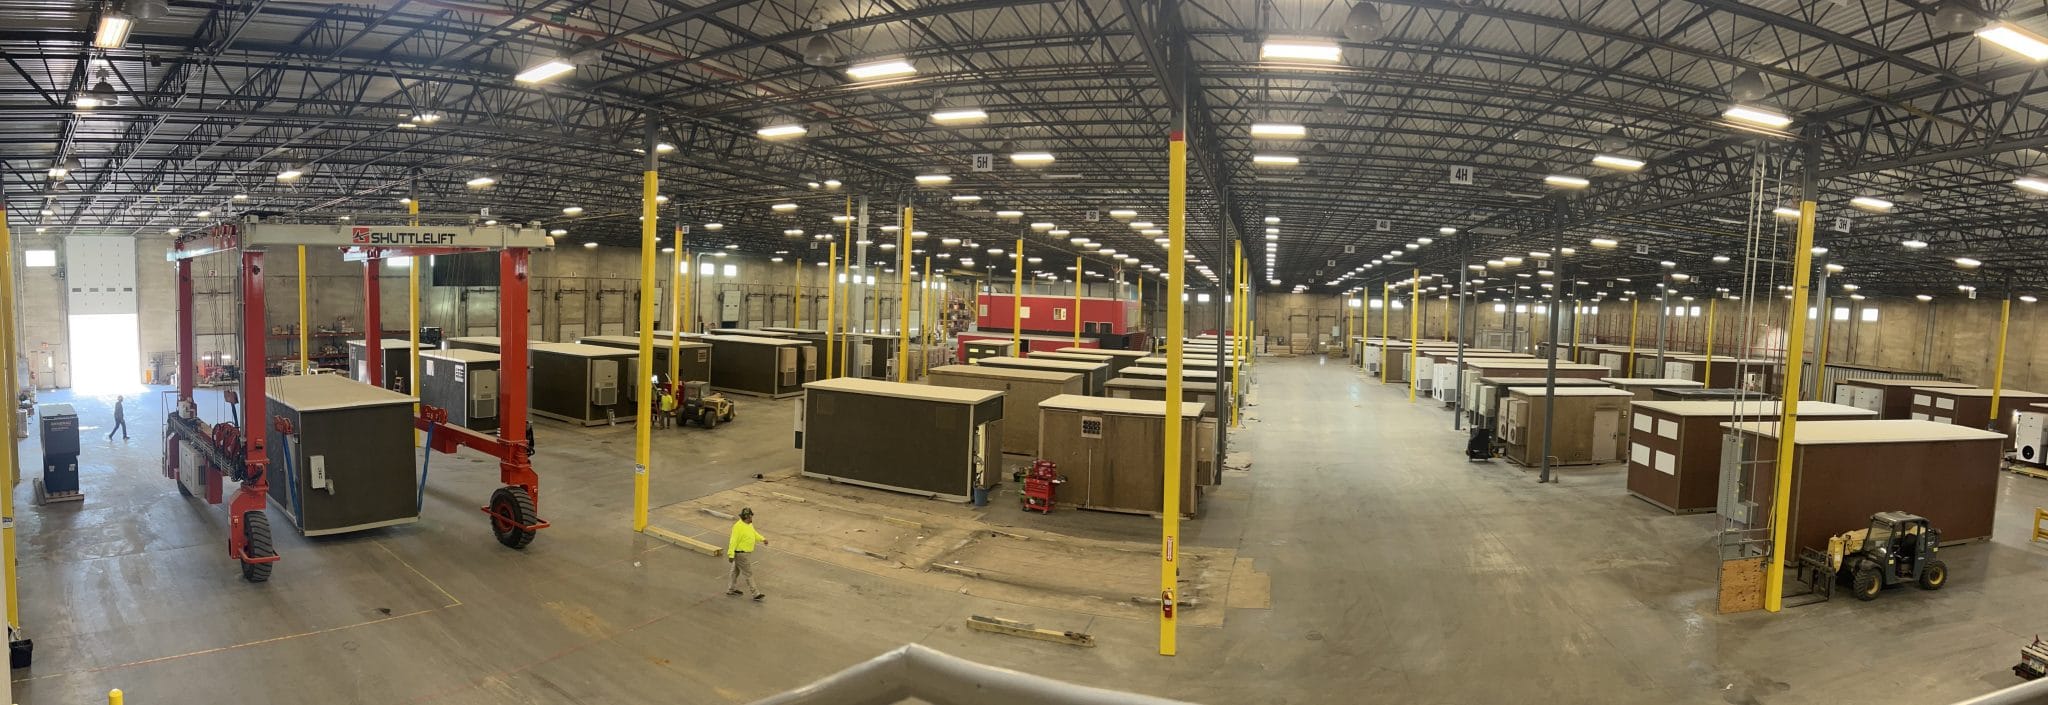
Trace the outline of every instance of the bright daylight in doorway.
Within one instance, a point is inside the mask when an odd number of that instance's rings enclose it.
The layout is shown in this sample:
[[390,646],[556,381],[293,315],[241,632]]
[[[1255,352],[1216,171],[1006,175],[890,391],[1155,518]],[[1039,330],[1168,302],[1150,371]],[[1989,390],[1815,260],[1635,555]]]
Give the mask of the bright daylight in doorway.
[[79,393],[94,394],[116,393],[141,389],[138,330],[138,319],[136,314],[95,314],[70,316],[71,368],[73,386]]

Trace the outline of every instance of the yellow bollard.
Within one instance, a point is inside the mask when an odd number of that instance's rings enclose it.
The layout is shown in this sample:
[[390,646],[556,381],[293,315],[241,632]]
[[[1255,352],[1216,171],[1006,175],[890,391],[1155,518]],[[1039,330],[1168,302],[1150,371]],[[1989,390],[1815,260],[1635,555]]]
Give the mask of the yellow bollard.
[[109,691],[108,696],[109,705],[123,705],[124,699],[124,694],[122,690],[117,688]]

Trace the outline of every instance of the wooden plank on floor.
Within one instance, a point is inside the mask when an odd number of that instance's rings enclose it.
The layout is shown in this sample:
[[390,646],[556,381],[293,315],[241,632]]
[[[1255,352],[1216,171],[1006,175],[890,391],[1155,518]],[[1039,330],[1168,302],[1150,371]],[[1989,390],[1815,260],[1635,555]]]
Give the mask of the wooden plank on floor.
[[1084,633],[1036,628],[1033,624],[980,615],[972,615],[966,621],[967,626],[974,630],[1085,647],[1095,647],[1095,640],[1092,635]]
[[646,528],[645,533],[683,548],[714,557],[723,554],[722,548],[694,538],[659,527],[650,526]]

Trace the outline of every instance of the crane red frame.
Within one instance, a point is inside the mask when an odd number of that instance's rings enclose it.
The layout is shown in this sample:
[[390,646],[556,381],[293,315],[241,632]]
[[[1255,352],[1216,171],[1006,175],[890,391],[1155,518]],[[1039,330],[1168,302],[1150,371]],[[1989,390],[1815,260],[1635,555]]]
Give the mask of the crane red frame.
[[[365,282],[364,326],[368,351],[381,350],[380,271],[382,259],[496,251],[500,261],[499,326],[502,370],[527,369],[530,247],[544,246],[545,239],[522,231],[492,228],[500,247],[466,245],[480,228],[467,226],[472,236],[465,239],[458,228],[327,226],[269,226],[292,230],[269,243],[252,246],[243,227],[260,227],[254,218],[242,223],[227,223],[178,239],[168,257],[176,266],[178,374],[177,407],[167,425],[164,474],[175,481],[180,478],[178,442],[182,440],[201,446],[199,468],[206,501],[220,504],[223,472],[241,483],[230,503],[229,557],[243,565],[245,578],[261,582],[279,556],[250,549],[250,516],[267,508],[269,460],[261,420],[267,417],[265,342],[268,331],[264,305],[264,245],[338,246],[346,259],[363,262]],[[508,438],[505,433],[526,434],[529,378],[524,373],[501,375],[501,425],[495,436],[446,423],[446,411],[423,405],[414,426],[430,433],[432,450],[449,454],[465,446],[499,459],[502,486],[481,510],[490,516],[493,532],[504,545],[522,549],[547,522],[538,519],[539,476],[530,463],[530,440]],[[226,252],[238,254],[243,367],[238,396],[243,409],[241,423],[201,424],[193,397],[197,370],[192,263],[197,257]],[[366,362],[371,379],[382,379],[381,355],[371,354]],[[440,243],[446,246],[377,246],[379,241]]]

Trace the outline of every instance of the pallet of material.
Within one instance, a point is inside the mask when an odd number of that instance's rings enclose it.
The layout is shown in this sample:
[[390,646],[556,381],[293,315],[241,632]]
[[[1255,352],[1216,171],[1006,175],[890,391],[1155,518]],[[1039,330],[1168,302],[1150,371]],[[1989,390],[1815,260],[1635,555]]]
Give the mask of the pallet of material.
[[[1713,511],[1718,504],[1722,457],[1723,423],[1741,421],[1767,421],[1777,419],[1782,412],[1782,402],[1773,400],[1672,402],[1638,401],[1632,406],[1630,420],[1627,489],[1633,495],[1667,511],[1681,513]],[[1819,402],[1802,402],[1798,405],[1799,421],[1876,420],[1876,412],[1841,405]]]
[[[711,345],[698,339],[681,339],[671,346],[672,336],[658,330],[653,337],[653,373],[665,376],[670,368],[670,356],[680,349],[679,364],[679,375],[683,381],[697,381],[710,382],[713,365]],[[631,350],[637,354],[640,338],[636,335],[599,335],[582,337],[577,340],[582,344]]]
[[[1871,514],[1883,511],[1906,511],[1928,518],[1943,534],[1944,543],[1989,538],[1992,534],[2005,435],[1999,433],[1922,420],[1846,420],[1796,425],[1787,549],[1784,559],[1791,563],[1802,549],[1826,550],[1829,537],[1868,526]],[[1777,422],[1724,422],[1723,427],[1735,430],[1744,457],[1756,459],[1750,481],[1736,488],[1740,500],[1731,519],[1739,525],[1766,526],[1772,511],[1779,433]]]
[[841,378],[804,384],[804,398],[798,406],[796,446],[802,450],[801,473],[806,476],[960,502],[970,501],[974,489],[994,486],[1001,472],[1000,448],[1005,409],[1003,392],[850,378]]
[[[1161,475],[1165,425],[1169,411],[1168,402],[1064,395],[1040,403],[1040,457],[1054,462],[1066,480],[1057,494],[1060,504],[1095,510],[1152,515],[1169,510]],[[1177,421],[1182,424],[1181,492],[1174,509],[1189,517],[1198,511],[1199,479],[1195,473],[1201,404],[1179,402]]]
[[1092,396],[1102,396],[1103,386],[1109,378],[1110,364],[1105,361],[1076,361],[1039,359],[1015,357],[989,357],[977,360],[972,364],[1023,369],[1034,369],[1059,372],[1077,373],[1083,375],[1083,393]]
[[[980,365],[948,365],[930,369],[928,381],[930,385],[1003,392],[1006,419],[1029,420],[1037,415],[1039,401],[1064,394],[1082,394],[1083,379],[1080,373],[1008,368]],[[1030,455],[1038,450],[1038,424],[1019,421],[1003,424],[1001,452]]]
[[[1562,387],[1551,390],[1534,386],[1509,388],[1498,420],[1499,435],[1505,443],[1504,458],[1526,466],[1542,465],[1546,425],[1554,426],[1550,451],[1552,466],[1610,463],[1622,459],[1625,445],[1624,417],[1633,398],[1630,393],[1609,387]],[[1546,397],[1554,397],[1554,408],[1546,412]]]
[[2000,413],[1997,419],[1991,418],[1991,402],[1995,390],[1975,387],[1941,387],[1919,386],[1911,388],[1912,404],[1909,418],[1954,424],[1975,429],[1989,429],[2008,435],[2012,433],[2012,413],[2026,405],[2048,401],[2048,394],[2006,388],[1998,392]]
[[1960,382],[1886,378],[1861,378],[1842,381],[1835,386],[1834,402],[1876,411],[1881,419],[1910,419],[1913,405],[1913,388],[1966,388],[1975,386]]

